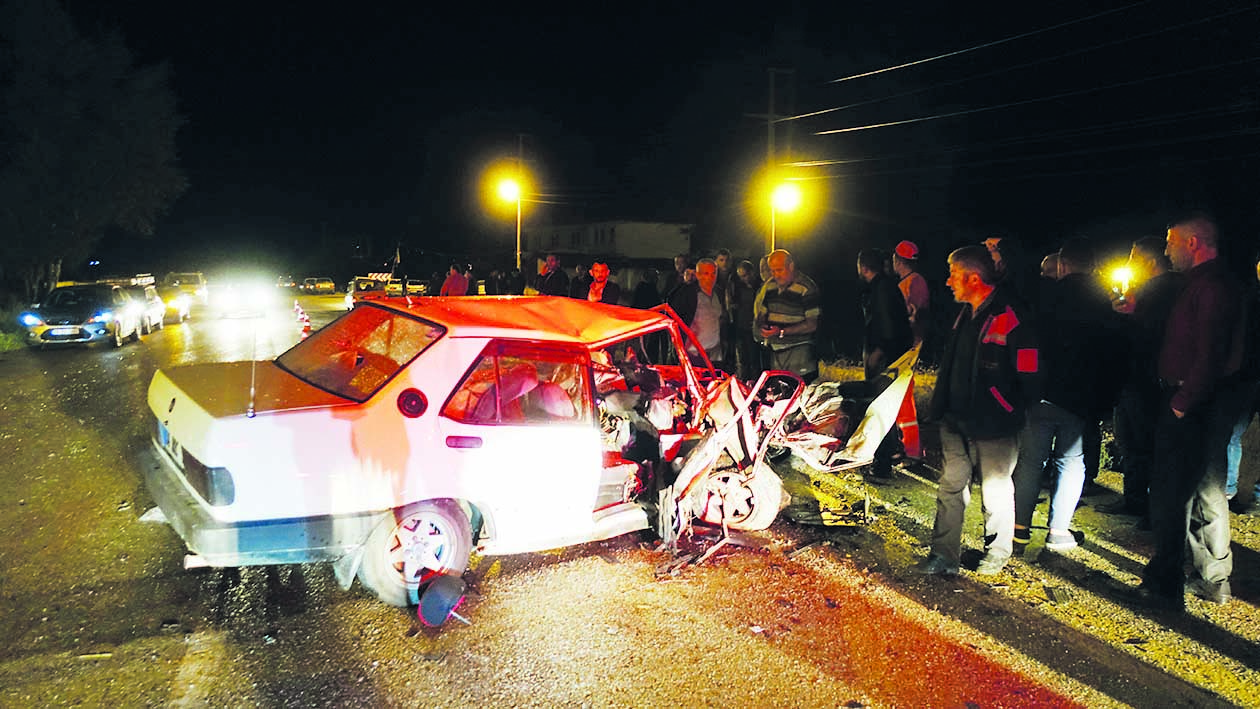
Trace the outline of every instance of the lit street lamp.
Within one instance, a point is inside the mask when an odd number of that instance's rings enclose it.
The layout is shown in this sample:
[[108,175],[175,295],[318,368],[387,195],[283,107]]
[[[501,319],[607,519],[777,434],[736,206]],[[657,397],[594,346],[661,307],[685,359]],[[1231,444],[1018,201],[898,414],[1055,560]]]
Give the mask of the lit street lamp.
[[521,239],[522,217],[522,190],[519,182],[512,178],[505,178],[499,182],[498,193],[501,199],[508,202],[515,202],[516,212],[516,233],[515,262],[517,270],[521,270]]
[[786,182],[775,187],[771,195],[771,228],[770,251],[774,251],[776,247],[777,213],[789,213],[796,210],[800,206],[802,199],[801,190],[795,183]]

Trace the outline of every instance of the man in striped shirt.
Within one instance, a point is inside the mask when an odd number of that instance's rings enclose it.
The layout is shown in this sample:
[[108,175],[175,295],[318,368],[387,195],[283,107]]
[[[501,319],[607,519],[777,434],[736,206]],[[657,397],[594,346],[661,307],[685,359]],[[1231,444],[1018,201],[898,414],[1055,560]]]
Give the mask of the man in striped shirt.
[[771,277],[762,286],[754,301],[755,331],[771,352],[771,369],[792,371],[800,376],[809,384],[818,376],[818,363],[814,340],[821,313],[821,300],[819,287],[810,277],[797,271],[794,259],[788,251],[779,249],[768,255],[768,265]]

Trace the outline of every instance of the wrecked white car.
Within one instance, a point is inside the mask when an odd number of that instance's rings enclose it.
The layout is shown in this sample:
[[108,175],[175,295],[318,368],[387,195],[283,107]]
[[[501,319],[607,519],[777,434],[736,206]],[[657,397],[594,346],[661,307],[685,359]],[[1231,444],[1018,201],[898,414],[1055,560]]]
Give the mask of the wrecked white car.
[[667,309],[648,311],[555,297],[395,299],[365,302],[272,361],[193,365],[158,371],[149,387],[153,445],[144,472],[151,496],[190,551],[185,565],[223,567],[332,561],[340,582],[348,587],[355,577],[387,604],[416,604],[422,587],[440,575],[461,575],[473,551],[491,556],[549,549],[652,528],[670,540],[695,518],[736,530],[768,527],[788,501],[778,478],[763,460],[804,388],[790,373],[770,373],[750,387],[703,363],[694,367],[682,353],[691,334]]

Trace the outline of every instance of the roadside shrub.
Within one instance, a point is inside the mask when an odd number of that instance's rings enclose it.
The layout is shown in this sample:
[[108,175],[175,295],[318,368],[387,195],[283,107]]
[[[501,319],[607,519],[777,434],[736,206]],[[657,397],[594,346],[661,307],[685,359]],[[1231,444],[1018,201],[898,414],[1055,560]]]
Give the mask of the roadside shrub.
[[26,308],[19,299],[11,294],[0,295],[0,352],[4,352],[19,349],[23,346],[22,330],[17,320],[18,315]]

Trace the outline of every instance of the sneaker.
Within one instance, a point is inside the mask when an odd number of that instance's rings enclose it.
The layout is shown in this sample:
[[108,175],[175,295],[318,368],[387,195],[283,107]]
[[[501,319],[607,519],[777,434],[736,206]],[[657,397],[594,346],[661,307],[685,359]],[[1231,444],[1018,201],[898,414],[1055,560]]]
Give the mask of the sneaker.
[[959,572],[959,562],[951,561],[940,555],[932,553],[912,569],[915,573],[923,575],[956,576]]
[[1045,547],[1053,551],[1066,551],[1077,547],[1078,543],[1076,538],[1072,532],[1060,530],[1052,530],[1047,533]]
[[1185,582],[1185,592],[1219,605],[1227,604],[1231,596],[1231,590],[1228,580],[1219,582],[1211,582],[1201,578],[1196,578]]
[[994,575],[1000,572],[1005,566],[1009,557],[995,553],[990,551],[982,558],[977,567],[976,573],[980,575]]

